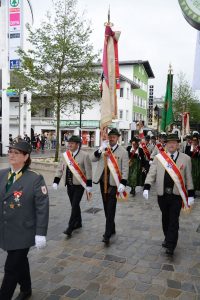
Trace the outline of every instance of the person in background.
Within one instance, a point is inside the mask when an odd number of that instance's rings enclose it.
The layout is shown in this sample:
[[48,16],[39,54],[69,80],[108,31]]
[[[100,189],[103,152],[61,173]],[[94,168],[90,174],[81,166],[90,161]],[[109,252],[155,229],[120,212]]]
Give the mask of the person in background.
[[45,142],[46,144],[46,139],[44,135],[45,134],[41,134],[41,141],[40,139],[41,148],[42,152],[44,152]]
[[196,191],[200,191],[200,149],[199,140],[199,136],[198,132],[196,133],[194,133],[192,137],[191,144],[188,144],[185,149],[185,153],[189,156],[191,157],[192,165],[192,175],[194,186],[194,190]]
[[31,141],[30,137],[26,134],[24,136],[24,140],[28,143],[32,142]]
[[136,186],[143,186],[143,177],[142,175],[144,170],[145,162],[145,158],[143,150],[139,146],[140,139],[136,138],[138,137],[133,137],[130,142],[131,144],[132,145],[127,147],[127,148],[129,159],[129,173],[127,185],[131,187],[130,195],[131,193],[133,197],[135,196],[136,192],[135,190]]
[[31,280],[28,257],[27,256],[31,247],[35,245],[39,249],[46,247],[46,238],[49,215],[49,200],[47,188],[43,176],[30,169],[31,160],[30,156],[32,148],[30,144],[23,140],[15,140],[9,145],[8,158],[10,168],[0,170],[0,191],[1,195],[0,216],[0,248],[7,252],[7,256],[4,269],[4,275],[0,291],[0,300],[11,300],[18,283],[20,286],[20,293],[14,300],[28,300],[32,293]]

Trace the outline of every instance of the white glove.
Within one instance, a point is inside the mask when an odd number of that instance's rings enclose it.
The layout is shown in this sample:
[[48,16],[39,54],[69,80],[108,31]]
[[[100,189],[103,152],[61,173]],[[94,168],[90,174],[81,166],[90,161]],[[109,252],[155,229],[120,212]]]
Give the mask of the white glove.
[[151,159],[149,162],[149,164],[150,166],[153,162]]
[[124,185],[120,183],[120,185],[118,187],[118,191],[119,193],[123,193],[125,190],[125,186]]
[[102,152],[108,147],[109,143],[109,141],[108,140],[104,140],[103,142],[102,140],[102,143],[98,151],[101,152]]
[[38,250],[41,249],[45,248],[46,246],[46,237],[44,236],[36,235],[35,238],[35,245]]
[[92,187],[88,186],[86,186],[86,191],[89,193],[93,192],[92,191]]
[[55,190],[59,189],[58,188],[58,184],[57,183],[53,183],[52,188]]
[[190,206],[194,204],[194,197],[188,197],[188,205]]
[[143,196],[147,201],[149,197],[149,191],[148,190],[144,190],[143,192]]

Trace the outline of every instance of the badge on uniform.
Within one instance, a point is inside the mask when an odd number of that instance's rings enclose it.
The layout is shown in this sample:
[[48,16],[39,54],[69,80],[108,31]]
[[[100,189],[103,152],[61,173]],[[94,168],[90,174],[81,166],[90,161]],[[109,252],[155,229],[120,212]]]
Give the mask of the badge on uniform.
[[47,189],[46,186],[41,186],[41,190],[44,195],[48,194],[47,193]]
[[167,168],[171,169],[172,168],[172,164],[170,163],[168,163],[167,166]]
[[20,200],[21,200],[20,198],[22,195],[23,194],[22,191],[14,191],[13,196],[14,194],[14,204],[12,201],[10,204],[10,208],[13,209],[16,207],[21,207],[21,203]]

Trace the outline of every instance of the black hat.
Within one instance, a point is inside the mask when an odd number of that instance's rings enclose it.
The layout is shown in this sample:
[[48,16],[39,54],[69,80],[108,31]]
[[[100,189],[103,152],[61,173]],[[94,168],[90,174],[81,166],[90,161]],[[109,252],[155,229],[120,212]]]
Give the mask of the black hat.
[[151,139],[155,139],[156,141],[156,136],[151,136]]
[[138,142],[137,143],[141,140],[140,139],[134,136],[133,136],[131,140],[130,139],[130,143],[134,142]]
[[24,152],[28,154],[30,154],[32,150],[32,146],[26,141],[22,139],[15,139],[8,147],[12,149],[16,149]]
[[197,133],[193,133],[192,138],[192,140],[198,140],[199,138],[199,134]]
[[175,141],[179,142],[180,140],[177,134],[173,133],[171,133],[167,135],[167,142],[170,141]]
[[72,142],[81,143],[81,139],[80,136],[73,135],[69,138],[68,142]]
[[121,135],[117,129],[115,128],[111,129],[111,130],[108,134],[108,136],[113,135],[120,136]]
[[150,137],[151,136],[147,135],[145,136],[145,140],[150,141]]

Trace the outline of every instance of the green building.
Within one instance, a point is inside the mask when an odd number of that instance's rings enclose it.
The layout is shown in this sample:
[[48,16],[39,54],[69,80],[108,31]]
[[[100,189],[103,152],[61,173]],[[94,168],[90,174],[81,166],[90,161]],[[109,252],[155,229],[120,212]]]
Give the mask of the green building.
[[146,125],[147,123],[148,101],[148,93],[149,79],[153,79],[154,78],[154,74],[150,65],[148,61],[144,61],[140,60],[136,61],[133,60],[129,61],[120,61],[120,73],[121,73],[133,81],[141,87],[138,89],[134,89],[133,92],[133,111],[132,113],[133,121],[137,121],[141,120],[145,122]]

